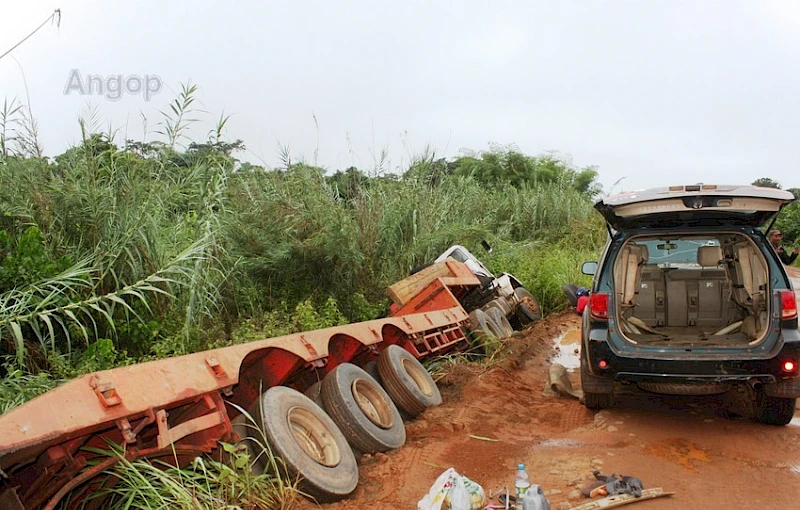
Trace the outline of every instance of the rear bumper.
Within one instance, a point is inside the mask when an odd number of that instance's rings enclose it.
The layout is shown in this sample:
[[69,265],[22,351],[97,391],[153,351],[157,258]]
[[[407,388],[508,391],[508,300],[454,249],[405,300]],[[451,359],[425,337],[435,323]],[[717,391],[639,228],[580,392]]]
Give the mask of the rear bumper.
[[[741,383],[756,380],[763,384],[765,394],[778,397],[792,398],[800,396],[800,372],[797,368],[800,363],[800,343],[796,342],[786,343],[775,357],[764,359],[716,359],[710,360],[684,359],[657,359],[637,357],[626,357],[615,355],[606,342],[590,341],[585,360],[589,374],[595,378],[612,382],[662,382],[700,384],[721,383]],[[783,372],[783,363],[788,360],[795,361],[795,370],[789,373]],[[599,363],[603,359],[606,363],[606,369],[600,368]]]

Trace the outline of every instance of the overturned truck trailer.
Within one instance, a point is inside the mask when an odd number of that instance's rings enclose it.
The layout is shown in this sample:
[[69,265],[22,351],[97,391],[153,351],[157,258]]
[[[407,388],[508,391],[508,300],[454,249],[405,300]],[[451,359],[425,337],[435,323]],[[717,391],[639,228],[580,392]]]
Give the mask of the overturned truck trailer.
[[[69,508],[103,508],[103,500],[86,498],[113,482],[113,477],[98,477],[122,459],[156,458],[183,466],[199,455],[217,450],[220,441],[242,440],[242,410],[249,410],[273,449],[283,459],[290,474],[299,477],[303,490],[321,500],[343,497],[353,490],[359,474],[349,444],[389,446],[391,441],[381,442],[381,434],[402,425],[396,409],[379,403],[384,388],[374,388],[374,380],[357,366],[376,365],[389,395],[411,416],[436,400],[438,389],[416,360],[462,347],[466,341],[469,317],[458,300],[480,282],[464,264],[448,259],[393,285],[389,291],[395,303],[391,317],[273,338],[88,374],[76,378],[0,416],[0,509],[53,509],[69,493]],[[350,382],[356,405],[364,407],[368,420],[342,426],[342,413],[326,413],[303,394],[322,380],[322,392],[336,392],[336,381],[326,385],[326,377],[338,369],[345,383]],[[96,452],[117,444],[121,453],[115,456]],[[339,440],[344,430],[347,441]]]

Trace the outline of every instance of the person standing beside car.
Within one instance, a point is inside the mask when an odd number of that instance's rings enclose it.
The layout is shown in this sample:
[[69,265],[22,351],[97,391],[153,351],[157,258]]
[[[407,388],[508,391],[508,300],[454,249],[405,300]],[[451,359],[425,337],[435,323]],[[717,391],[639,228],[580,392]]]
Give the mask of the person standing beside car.
[[790,256],[780,244],[782,237],[782,233],[778,230],[774,230],[769,233],[768,238],[770,243],[775,250],[781,260],[785,265],[789,265],[798,257],[798,253],[800,253],[800,248],[795,247]]

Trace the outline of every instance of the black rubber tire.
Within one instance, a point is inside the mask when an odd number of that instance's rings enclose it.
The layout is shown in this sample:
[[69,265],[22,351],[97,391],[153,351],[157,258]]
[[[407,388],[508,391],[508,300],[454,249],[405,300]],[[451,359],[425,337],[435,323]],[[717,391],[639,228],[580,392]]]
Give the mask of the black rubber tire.
[[582,358],[580,370],[581,376],[581,386],[584,394],[583,401],[585,407],[592,410],[598,410],[607,409],[613,407],[615,403],[615,399],[612,386],[612,391],[606,392],[599,392],[591,391],[599,388],[597,387],[604,387],[610,384],[606,381],[595,377],[589,374],[584,364],[584,360]]
[[375,379],[378,383],[382,385],[382,380],[381,380],[377,365],[377,360],[371,360],[364,365],[363,365],[362,369]]
[[754,409],[755,419],[762,423],[771,425],[784,426],[790,423],[794,416],[797,398],[788,398],[772,397],[761,394],[754,405]]
[[[263,474],[265,470],[266,460],[266,455],[264,451],[263,438],[261,433],[257,430],[256,426],[246,414],[241,414],[231,421],[232,429],[242,438],[234,445],[244,447],[250,458],[249,468],[252,474],[257,476]],[[220,447],[222,463],[227,465],[235,469],[233,464],[234,458],[227,452]]]
[[564,293],[569,303],[573,307],[577,307],[577,297],[576,293],[577,293],[578,286],[573,284],[566,284],[562,286],[562,290]]
[[321,395],[321,381],[317,381],[307,388],[303,393],[306,396],[312,400],[318,405],[324,409],[323,401]]
[[469,313],[471,330],[474,331],[481,331],[486,333],[490,333],[490,335],[485,335],[487,340],[492,339],[499,339],[504,337],[505,332],[498,323],[493,320],[487,313],[480,309],[476,309]]
[[499,326],[502,336],[499,338],[506,338],[510,336],[514,333],[514,329],[511,325],[503,312],[500,308],[496,307],[490,307],[487,311],[490,318],[493,322]]
[[345,437],[330,417],[313,401],[296,390],[282,386],[274,386],[265,391],[251,410],[251,414],[262,431],[274,455],[282,460],[288,477],[299,479],[298,487],[307,494],[320,502],[334,501],[347,496],[356,488],[359,476],[356,459]]
[[438,388],[430,375],[422,364],[406,350],[396,345],[391,345],[382,352],[378,359],[378,367],[385,389],[397,406],[413,418],[428,408],[441,404],[442,398]]
[[520,303],[516,311],[516,315],[518,319],[524,327],[541,319],[541,308],[538,301],[528,290],[522,287],[519,287],[514,290],[516,296]]
[[322,398],[325,409],[353,447],[364,453],[373,454],[398,448],[405,443],[406,435],[404,423],[392,399],[376,380],[360,367],[344,362],[328,373],[322,382]]

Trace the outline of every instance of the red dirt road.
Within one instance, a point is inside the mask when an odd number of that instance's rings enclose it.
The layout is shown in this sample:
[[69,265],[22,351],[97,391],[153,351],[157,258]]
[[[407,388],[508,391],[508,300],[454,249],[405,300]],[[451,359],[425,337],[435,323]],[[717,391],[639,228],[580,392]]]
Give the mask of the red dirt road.
[[[564,352],[577,348],[578,317],[568,312],[545,319],[508,342],[506,358],[488,368],[459,366],[440,383],[445,403],[407,424],[407,444],[399,450],[360,459],[360,483],[354,495],[343,502],[322,506],[327,510],[384,509],[413,509],[440,473],[451,466],[490,491],[506,486],[512,486],[517,463],[526,463],[532,482],[542,486],[554,510],[570,508],[584,502],[577,489],[592,478],[592,470],[636,476],[644,482],[645,487],[661,487],[676,494],[672,497],[632,503],[631,507],[644,510],[749,508],[800,509],[800,417],[785,427],[761,425],[744,418],[727,418],[720,402],[712,398],[651,396],[621,398],[615,409],[594,413],[570,397],[546,397],[542,394],[554,348],[554,339],[567,331]],[[580,384],[577,372],[569,376],[576,387]],[[494,439],[489,441],[470,436]]]

